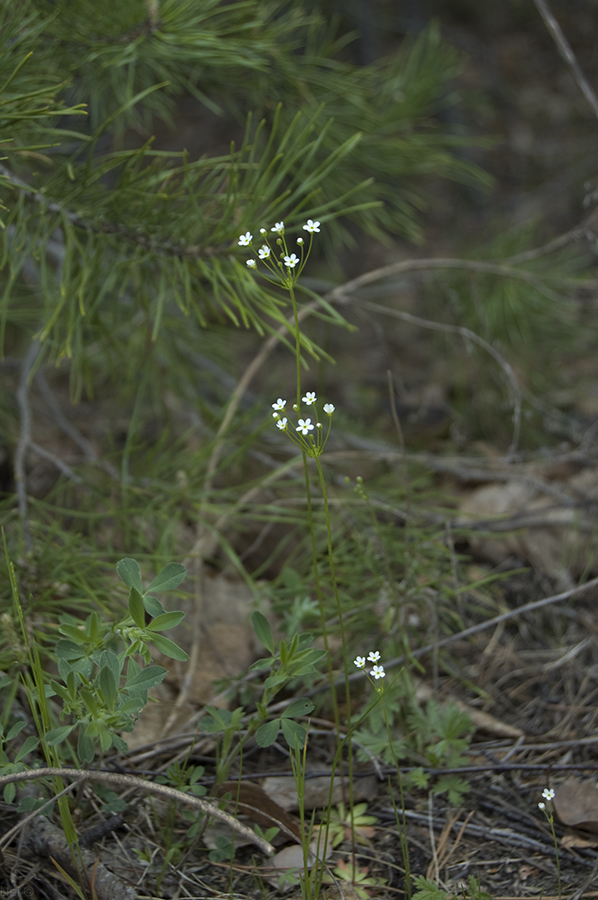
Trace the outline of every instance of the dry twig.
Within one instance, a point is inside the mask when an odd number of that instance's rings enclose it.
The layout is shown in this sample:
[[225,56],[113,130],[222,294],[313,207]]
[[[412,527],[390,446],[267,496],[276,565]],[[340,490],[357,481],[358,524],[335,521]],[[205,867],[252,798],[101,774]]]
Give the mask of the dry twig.
[[154,783],[138,777],[116,773],[65,768],[45,767],[43,768],[0,776],[0,787],[12,783],[27,781],[48,777],[74,778],[82,781],[95,780],[117,787],[142,790],[174,800],[178,803],[191,806],[210,816],[220,819],[257,846],[267,855],[274,854],[274,849],[271,844],[260,837],[251,829],[245,826],[232,816],[208,801],[177,790],[166,785]]

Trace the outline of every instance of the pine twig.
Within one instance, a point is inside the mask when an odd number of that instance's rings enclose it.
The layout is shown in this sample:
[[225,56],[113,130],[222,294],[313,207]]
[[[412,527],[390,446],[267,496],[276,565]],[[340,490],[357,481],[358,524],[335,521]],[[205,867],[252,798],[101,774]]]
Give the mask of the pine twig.
[[560,54],[569,66],[577,84],[595,113],[598,118],[598,99],[594,91],[585,77],[567,40],[560,26],[550,10],[545,0],[533,0],[546,26],[553,38]]

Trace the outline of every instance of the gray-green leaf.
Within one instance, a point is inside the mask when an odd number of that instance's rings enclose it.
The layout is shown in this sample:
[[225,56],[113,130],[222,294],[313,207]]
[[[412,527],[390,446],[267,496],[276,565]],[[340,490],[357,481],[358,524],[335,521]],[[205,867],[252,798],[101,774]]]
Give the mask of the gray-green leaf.
[[178,563],[170,563],[156,576],[150,584],[147,590],[158,592],[172,590],[182,582],[186,576],[186,571],[185,567]]
[[126,558],[119,561],[116,566],[117,573],[123,582],[130,588],[135,588],[141,594],[143,594],[143,587],[140,569],[138,563],[133,558]]

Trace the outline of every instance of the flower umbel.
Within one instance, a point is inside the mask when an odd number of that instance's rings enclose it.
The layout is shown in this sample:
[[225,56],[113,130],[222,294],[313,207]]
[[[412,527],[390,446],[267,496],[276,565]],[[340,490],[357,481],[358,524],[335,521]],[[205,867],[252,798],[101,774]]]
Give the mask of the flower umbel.
[[[324,429],[321,422],[317,418],[317,398],[315,392],[308,390],[301,399],[302,403],[309,407],[312,414],[309,418],[298,418],[293,432],[292,425],[285,417],[284,424],[280,421],[282,412],[286,412],[286,400],[278,398],[276,402],[271,404],[273,410],[272,414],[278,428],[283,431],[312,458],[320,457],[327,442],[331,428],[331,417],[334,406],[330,404],[325,404],[324,409],[328,417],[328,428]],[[294,403],[291,410],[300,415],[300,403]],[[370,659],[371,662],[377,662],[379,655],[374,659]]]
[[[354,665],[358,668],[366,670],[366,674],[372,685],[378,693],[383,693],[383,686],[374,684],[387,676],[383,665],[375,665],[368,671],[366,668],[366,657],[358,655],[354,661]],[[377,663],[380,658],[380,651],[370,651],[367,657],[367,661]]]
[[[260,262],[264,263],[266,271],[259,269],[261,276],[273,284],[282,286],[291,291],[298,280],[310,254],[314,233],[320,232],[320,222],[309,219],[306,225],[301,226],[309,233],[310,239],[307,244],[302,236],[297,238],[298,254],[289,250],[285,233],[285,226],[283,221],[276,222],[268,231],[266,227],[260,227],[259,232],[264,242],[256,252]],[[252,245],[253,237],[252,232],[248,231],[238,237],[238,244],[243,247]],[[246,260],[246,264],[250,269],[258,270],[257,259]]]

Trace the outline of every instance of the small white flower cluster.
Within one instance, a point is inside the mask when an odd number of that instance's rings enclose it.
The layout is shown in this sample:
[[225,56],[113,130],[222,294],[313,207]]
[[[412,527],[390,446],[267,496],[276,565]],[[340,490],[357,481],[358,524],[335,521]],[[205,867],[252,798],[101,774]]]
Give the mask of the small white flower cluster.
[[[542,793],[542,797],[543,797],[545,801],[551,801],[555,798],[555,793],[554,789],[550,788],[551,789],[545,788]],[[538,806],[541,810],[545,810],[546,806],[545,802],[539,802]]]
[[[330,403],[324,404],[323,409],[328,418],[328,430],[324,439],[322,424],[316,420],[315,427],[311,418],[299,418],[295,427],[296,436],[290,429],[288,418],[284,414],[286,410],[286,400],[279,398],[271,405],[274,411],[272,415],[279,429],[287,433],[293,442],[307,451],[308,455],[315,457],[322,454],[330,433],[332,415],[336,407]],[[309,407],[313,406],[317,417],[317,410],[315,406],[317,399],[315,392],[308,392],[302,398],[302,402]],[[293,410],[298,413],[299,409],[295,403]],[[315,430],[315,437],[310,433]]]
[[[279,221],[269,231],[277,235],[276,243],[280,248],[279,258],[277,258],[268,238],[268,230],[264,227],[260,228],[260,234],[265,241],[257,251],[259,259],[263,262],[274,278],[263,275],[273,283],[292,287],[296,282],[307,260],[311,246],[311,239],[307,252],[304,257],[304,241],[302,237],[297,238],[297,243],[300,249],[301,258],[295,252],[290,253],[284,236],[285,232],[284,221]],[[320,222],[308,219],[307,223],[301,227],[308,232],[313,240],[313,233],[320,233]],[[252,233],[248,231],[239,237],[238,246],[247,247],[252,246],[253,238]],[[257,261],[253,258],[246,260],[246,265],[251,269],[257,269]]]
[[[383,665],[374,665],[370,672],[369,671],[370,676],[377,680],[385,677],[386,675]],[[372,651],[368,654],[367,661],[377,664],[380,659],[380,653],[377,651]],[[358,668],[365,668],[366,664],[366,657],[358,656],[354,661],[354,665]]]

